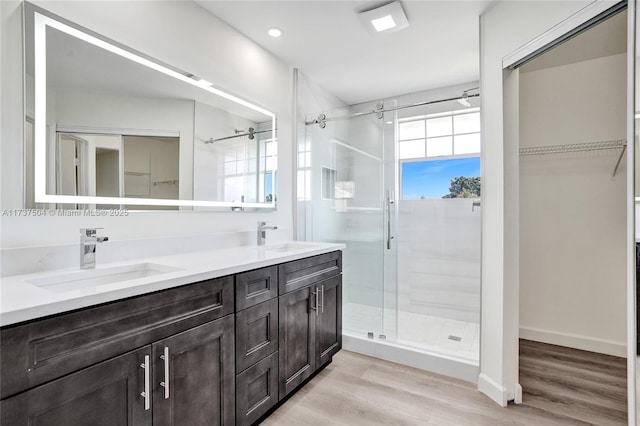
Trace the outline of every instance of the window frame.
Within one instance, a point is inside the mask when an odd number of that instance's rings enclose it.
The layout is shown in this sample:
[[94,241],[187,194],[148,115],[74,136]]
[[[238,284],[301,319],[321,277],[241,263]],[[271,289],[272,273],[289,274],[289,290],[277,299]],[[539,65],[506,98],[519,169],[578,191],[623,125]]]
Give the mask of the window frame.
[[[473,108],[445,111],[439,113],[427,114],[403,118],[398,120],[398,129],[396,137],[396,146],[398,170],[398,186],[399,190],[398,197],[399,200],[416,200],[412,198],[405,199],[403,195],[404,182],[403,181],[403,168],[404,164],[409,163],[437,161],[470,158],[477,158],[481,157],[481,144],[479,152],[460,154],[455,154],[455,142],[456,136],[461,136],[477,134],[481,136],[481,128],[476,132],[467,132],[455,133],[455,126],[454,117],[469,114],[481,114],[481,110],[478,106]],[[451,134],[447,135],[427,137],[427,123],[429,119],[441,118],[444,117],[451,117]],[[452,154],[436,156],[427,156],[428,142],[430,139],[451,136],[451,150]],[[425,136],[422,138],[416,138],[400,139],[400,124],[415,121],[424,121]],[[424,141],[424,157],[400,158],[400,144],[404,142],[410,142],[413,141]]]

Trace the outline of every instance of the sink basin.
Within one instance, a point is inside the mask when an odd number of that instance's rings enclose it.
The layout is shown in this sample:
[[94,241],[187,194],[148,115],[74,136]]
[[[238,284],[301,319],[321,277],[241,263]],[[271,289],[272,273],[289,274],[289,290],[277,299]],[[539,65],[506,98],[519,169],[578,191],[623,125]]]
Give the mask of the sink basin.
[[265,250],[276,252],[289,252],[313,248],[318,246],[316,244],[300,243],[285,243],[285,244],[270,246],[265,246]]
[[142,263],[115,267],[76,271],[54,276],[26,280],[26,282],[47,290],[54,292],[65,292],[116,283],[152,276],[173,272],[181,270],[178,268],[152,263]]

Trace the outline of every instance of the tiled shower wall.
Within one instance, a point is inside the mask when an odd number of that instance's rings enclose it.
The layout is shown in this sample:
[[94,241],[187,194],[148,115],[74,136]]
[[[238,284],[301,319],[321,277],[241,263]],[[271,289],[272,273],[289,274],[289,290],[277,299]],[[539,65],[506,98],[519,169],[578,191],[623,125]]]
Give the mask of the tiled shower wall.
[[398,309],[402,311],[462,321],[479,322],[480,298],[481,211],[479,207],[472,208],[473,199],[426,199],[422,200],[400,200],[398,207]]

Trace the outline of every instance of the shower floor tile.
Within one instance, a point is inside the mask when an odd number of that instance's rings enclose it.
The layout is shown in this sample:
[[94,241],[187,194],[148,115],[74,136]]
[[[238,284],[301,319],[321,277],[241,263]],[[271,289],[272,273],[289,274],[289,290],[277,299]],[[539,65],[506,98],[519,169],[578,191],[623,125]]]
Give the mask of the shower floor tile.
[[367,332],[373,332],[376,339],[380,333],[386,334],[386,341],[421,350],[455,356],[459,358],[477,362],[479,358],[479,324],[475,322],[466,322],[404,311],[397,311],[397,335],[393,327],[382,327],[386,325],[395,323],[395,311],[367,305],[354,303],[343,304],[343,328],[346,332],[358,335],[367,336]]

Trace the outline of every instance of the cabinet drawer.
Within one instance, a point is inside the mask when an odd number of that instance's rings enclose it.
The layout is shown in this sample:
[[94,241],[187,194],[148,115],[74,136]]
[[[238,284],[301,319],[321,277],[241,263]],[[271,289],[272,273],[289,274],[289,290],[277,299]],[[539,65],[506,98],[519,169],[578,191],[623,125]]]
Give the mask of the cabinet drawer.
[[275,297],[278,295],[278,266],[273,266],[243,273],[236,275],[236,310],[239,311],[266,301]]
[[284,294],[301,288],[313,283],[342,273],[342,261],[341,250],[329,253],[315,256],[286,263],[279,265],[278,277],[279,281],[279,294]]
[[238,375],[236,381],[236,424],[240,426],[253,424],[257,420],[278,402],[278,353],[276,352]]
[[0,396],[4,398],[32,387],[171,335],[232,313],[234,308],[233,277],[223,277],[106,304],[6,328],[0,331],[0,344],[2,348],[2,356],[0,360]]
[[240,312],[236,313],[236,367],[238,372],[240,372],[264,358],[278,349],[278,299],[276,298]]

